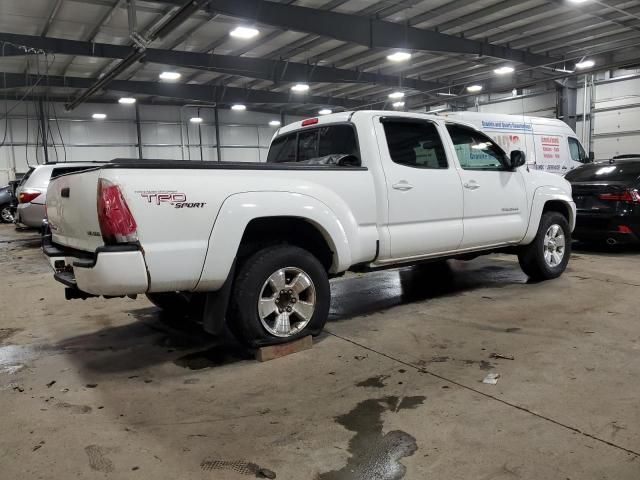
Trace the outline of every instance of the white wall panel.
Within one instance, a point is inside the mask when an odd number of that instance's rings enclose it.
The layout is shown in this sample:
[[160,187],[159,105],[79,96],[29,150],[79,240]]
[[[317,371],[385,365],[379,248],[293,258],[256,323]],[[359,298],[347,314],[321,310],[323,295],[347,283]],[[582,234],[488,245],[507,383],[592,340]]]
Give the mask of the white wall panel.
[[[50,161],[65,161],[75,161],[97,160],[106,161],[120,157],[138,158],[135,105],[105,104],[83,104],[71,112],[65,112],[63,104],[51,105],[49,107],[50,126],[54,144],[48,148]],[[171,159],[217,160],[215,118],[213,108],[203,108],[139,105],[140,112],[143,153],[144,158]],[[270,141],[276,129],[268,126],[269,121],[279,119],[279,115],[247,111],[239,112],[219,109],[221,157],[222,161],[243,161],[254,162],[265,161]],[[35,146],[42,141],[38,136],[38,120],[33,103],[0,102],[0,117],[6,108],[12,109],[9,115],[6,144],[0,147],[0,184],[4,184],[15,172],[22,173],[28,169],[28,164],[44,163],[43,149]],[[106,113],[107,119],[94,121],[91,117],[92,113]],[[203,124],[191,124],[188,119],[195,116],[203,118]],[[0,141],[4,135],[6,122],[0,121]],[[300,117],[287,116],[285,123],[301,120]]]

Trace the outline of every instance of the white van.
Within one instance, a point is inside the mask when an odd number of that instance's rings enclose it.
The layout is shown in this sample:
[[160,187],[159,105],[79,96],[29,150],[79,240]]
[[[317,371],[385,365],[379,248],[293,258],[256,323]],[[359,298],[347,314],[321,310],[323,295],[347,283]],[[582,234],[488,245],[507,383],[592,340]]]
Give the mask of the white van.
[[589,163],[590,159],[573,130],[561,120],[555,119],[517,115],[499,114],[463,111],[459,112],[442,113],[441,116],[469,123],[481,130],[493,139],[507,152],[514,150],[523,150],[526,154],[527,164],[532,168],[562,175],[575,168],[585,163]]

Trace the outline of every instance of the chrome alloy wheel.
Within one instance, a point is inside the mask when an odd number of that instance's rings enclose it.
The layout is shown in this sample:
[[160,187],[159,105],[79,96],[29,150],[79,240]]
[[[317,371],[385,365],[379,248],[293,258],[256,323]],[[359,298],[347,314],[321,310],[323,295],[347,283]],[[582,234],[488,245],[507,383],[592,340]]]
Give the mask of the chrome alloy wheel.
[[7,207],[3,207],[0,211],[0,215],[2,219],[5,223],[13,223],[14,219],[13,215],[9,206],[5,206]]
[[543,239],[543,251],[546,264],[550,267],[557,267],[562,261],[565,254],[565,245],[566,241],[563,229],[558,224],[554,224],[549,227]]
[[316,289],[309,275],[297,267],[285,267],[274,272],[263,284],[257,306],[260,319],[263,326],[270,334],[279,337],[288,337],[296,335],[308,325],[314,313],[316,302]]

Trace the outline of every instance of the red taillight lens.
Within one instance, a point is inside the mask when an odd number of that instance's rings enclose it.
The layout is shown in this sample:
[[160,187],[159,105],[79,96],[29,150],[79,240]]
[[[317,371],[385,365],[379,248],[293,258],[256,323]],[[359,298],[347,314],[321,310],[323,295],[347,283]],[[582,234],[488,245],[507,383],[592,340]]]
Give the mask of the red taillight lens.
[[301,126],[307,126],[317,124],[319,120],[317,119],[319,118],[311,118],[303,120]]
[[28,203],[32,201],[36,198],[41,195],[41,192],[33,190],[27,190],[20,192],[18,199],[19,203]]
[[137,226],[135,220],[126,203],[118,186],[104,179],[100,179],[98,183],[98,218],[101,231],[105,243],[124,243],[137,241]]
[[619,201],[636,203],[640,203],[640,193],[636,189],[632,190],[626,190],[621,192],[609,193],[605,193],[598,195],[599,199],[607,201]]

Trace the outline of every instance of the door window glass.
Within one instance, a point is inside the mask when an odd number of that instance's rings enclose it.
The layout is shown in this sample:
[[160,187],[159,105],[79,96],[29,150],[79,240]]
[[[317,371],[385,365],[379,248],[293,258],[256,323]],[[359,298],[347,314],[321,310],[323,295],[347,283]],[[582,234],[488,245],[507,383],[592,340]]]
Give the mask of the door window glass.
[[569,148],[572,160],[582,163],[586,163],[587,159],[587,156],[583,148],[577,139],[570,137],[568,137]]
[[323,157],[329,155],[353,155],[359,158],[358,148],[354,128],[350,125],[337,125],[319,128],[319,139],[318,156]]
[[449,168],[444,147],[436,127],[433,123],[424,121],[408,121],[404,119],[391,119],[383,119],[383,124],[388,147],[391,158],[394,163],[416,168],[435,169],[444,169]]
[[462,168],[470,170],[490,170],[501,171],[507,169],[507,159],[503,150],[493,141],[487,136],[471,128],[460,125],[448,124],[447,129],[453,142],[458,159]]

